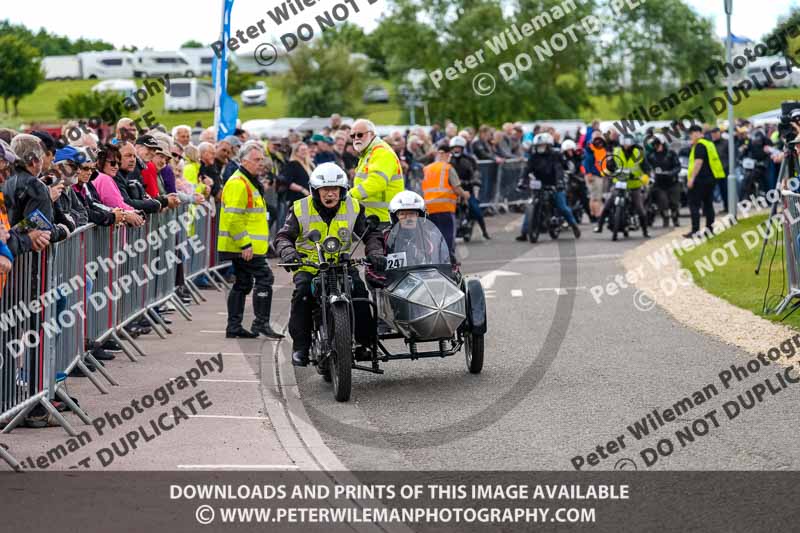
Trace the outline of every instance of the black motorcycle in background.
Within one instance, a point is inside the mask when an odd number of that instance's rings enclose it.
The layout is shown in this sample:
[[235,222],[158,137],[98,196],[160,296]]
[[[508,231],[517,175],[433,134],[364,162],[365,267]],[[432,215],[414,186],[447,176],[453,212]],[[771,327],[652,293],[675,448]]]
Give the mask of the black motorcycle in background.
[[563,225],[565,221],[563,217],[555,207],[555,200],[556,186],[545,185],[530,174],[529,189],[531,193],[531,199],[526,208],[527,232],[528,238],[531,243],[537,243],[540,235],[544,232],[548,233],[553,240],[558,239]]

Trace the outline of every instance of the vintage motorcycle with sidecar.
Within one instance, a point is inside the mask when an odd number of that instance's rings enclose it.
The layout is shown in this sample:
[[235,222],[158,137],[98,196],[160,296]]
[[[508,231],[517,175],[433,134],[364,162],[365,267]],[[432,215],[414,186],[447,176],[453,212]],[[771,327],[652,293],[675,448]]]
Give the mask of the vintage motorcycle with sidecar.
[[[426,218],[419,218],[411,228],[396,223],[387,238],[386,268],[382,273],[381,287],[375,288],[372,299],[352,296],[352,276],[357,274],[356,267],[368,264],[367,258],[354,259],[350,254],[338,253],[342,243],[331,235],[320,242],[319,232],[311,232],[309,239],[317,246],[318,262],[287,263],[279,266],[311,266],[319,271],[312,282],[312,293],[315,303],[310,360],[326,381],[332,382],[335,399],[341,402],[350,400],[353,369],[383,374],[379,364],[394,360],[452,356],[464,348],[467,370],[476,374],[481,372],[484,359],[484,336],[488,328],[484,292],[479,280],[465,277],[452,269],[447,245],[437,227]],[[369,311],[371,320],[369,342],[359,342],[354,334],[357,320],[364,320],[353,311],[359,306]],[[399,354],[391,352],[384,341],[402,339],[407,347]],[[424,343],[433,343],[434,347],[422,348]]]

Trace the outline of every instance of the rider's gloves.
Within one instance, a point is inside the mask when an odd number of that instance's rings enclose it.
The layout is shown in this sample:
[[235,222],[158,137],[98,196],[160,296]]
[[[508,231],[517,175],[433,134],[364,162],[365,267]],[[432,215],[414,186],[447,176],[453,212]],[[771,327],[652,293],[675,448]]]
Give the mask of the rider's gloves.
[[[298,263],[302,261],[302,257],[296,249],[292,248],[285,248],[281,253],[281,261],[284,263]],[[299,267],[284,267],[287,272],[297,269]]]
[[371,255],[367,256],[367,260],[373,268],[377,271],[385,271],[387,264],[387,260],[385,256],[375,254],[377,255]]

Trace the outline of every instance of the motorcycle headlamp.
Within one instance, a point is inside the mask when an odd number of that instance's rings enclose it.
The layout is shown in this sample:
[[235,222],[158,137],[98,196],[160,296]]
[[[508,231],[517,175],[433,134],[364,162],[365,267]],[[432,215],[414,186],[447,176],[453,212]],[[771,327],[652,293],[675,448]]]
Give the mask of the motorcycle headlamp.
[[322,245],[323,250],[327,253],[332,254],[339,252],[341,248],[341,241],[335,237],[330,236],[323,240]]

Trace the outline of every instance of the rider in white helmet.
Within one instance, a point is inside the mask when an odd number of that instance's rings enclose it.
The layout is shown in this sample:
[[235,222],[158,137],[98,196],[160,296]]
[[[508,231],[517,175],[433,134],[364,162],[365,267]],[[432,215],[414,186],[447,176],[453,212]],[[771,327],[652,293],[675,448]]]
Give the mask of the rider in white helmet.
[[[283,226],[276,236],[275,248],[283,263],[298,263],[302,261],[318,262],[316,248],[309,238],[311,231],[318,231],[321,235],[320,241],[329,236],[334,236],[341,241],[341,251],[335,254],[328,254],[329,258],[338,258],[340,254],[349,253],[355,241],[362,237],[366,256],[378,267],[385,264],[381,234],[368,224],[363,207],[357,200],[347,195],[348,181],[346,172],[334,163],[328,162],[315,167],[309,181],[312,194],[294,202]],[[289,332],[293,341],[292,361],[295,366],[307,366],[311,338],[313,301],[311,297],[311,282],[317,271],[310,266],[286,267],[295,272],[293,280],[295,287],[292,299]],[[368,344],[371,334],[371,313],[367,303],[355,302],[354,307],[357,318],[355,336],[361,343]],[[367,291],[357,272],[352,270],[352,293],[354,297],[367,298]]]
[[395,195],[389,205],[389,210],[391,221],[393,225],[399,223],[404,227],[415,227],[418,217],[426,217],[427,212],[424,200],[420,195],[412,191],[405,190]]
[[469,218],[477,222],[482,231],[483,237],[486,241],[490,239],[480,207],[479,198],[479,194],[482,183],[481,175],[477,161],[474,156],[465,152],[467,144],[466,139],[459,135],[452,138],[449,143],[451,156],[450,163],[456,170],[462,187],[469,195],[467,203]]

